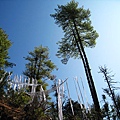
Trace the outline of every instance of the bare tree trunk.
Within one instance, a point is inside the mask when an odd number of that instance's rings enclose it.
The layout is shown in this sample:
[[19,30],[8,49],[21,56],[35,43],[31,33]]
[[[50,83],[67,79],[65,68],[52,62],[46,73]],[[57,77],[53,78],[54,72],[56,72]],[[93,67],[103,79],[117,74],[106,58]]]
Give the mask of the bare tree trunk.
[[110,80],[112,80],[112,78],[107,74],[110,74],[106,71],[108,70],[106,67],[102,68],[104,67],[100,67],[100,73],[101,71],[104,75],[106,83],[107,82],[109,90],[111,95],[111,99],[112,99],[116,109],[117,115],[119,118],[120,116],[120,114],[118,106],[116,102],[114,90],[113,91],[111,85]]
[[97,95],[96,90],[95,88],[93,79],[91,74],[91,70],[90,69],[88,60],[86,54],[84,50],[84,48],[82,44],[81,38],[80,38],[76,24],[74,20],[73,21],[75,29],[78,39],[78,41],[76,37],[75,36],[77,46],[81,56],[85,71],[88,82],[88,83],[91,93],[95,107],[95,109],[98,115],[98,120],[101,120],[102,119],[100,107]]

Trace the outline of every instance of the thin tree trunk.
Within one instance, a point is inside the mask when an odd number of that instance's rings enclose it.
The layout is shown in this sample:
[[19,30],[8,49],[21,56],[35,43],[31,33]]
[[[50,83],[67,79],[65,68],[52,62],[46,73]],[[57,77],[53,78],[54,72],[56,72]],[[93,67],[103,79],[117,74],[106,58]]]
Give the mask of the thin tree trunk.
[[84,47],[83,47],[81,39],[79,35],[75,21],[73,20],[74,25],[76,33],[77,33],[78,41],[76,38],[76,42],[79,49],[80,52],[81,50],[80,55],[82,54],[83,58],[82,59],[84,66],[87,78],[91,93],[95,107],[95,109],[98,114],[98,120],[102,119],[102,117],[100,111],[100,107],[97,95],[96,90],[94,84],[93,78],[92,77],[91,72],[88,61],[86,54],[84,50]]
[[116,108],[117,113],[117,117],[118,115],[120,118],[120,114],[118,106],[116,102],[114,91],[112,90],[107,76],[108,75],[104,74],[105,75],[105,79],[107,82],[110,92],[112,96],[112,99]]

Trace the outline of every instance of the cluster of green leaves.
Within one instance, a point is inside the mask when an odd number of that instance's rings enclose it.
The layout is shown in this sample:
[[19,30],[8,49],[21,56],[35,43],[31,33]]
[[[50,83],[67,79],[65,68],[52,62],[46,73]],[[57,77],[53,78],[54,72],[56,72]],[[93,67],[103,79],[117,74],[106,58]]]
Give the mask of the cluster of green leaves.
[[[11,88],[9,82],[10,84],[11,79],[9,78],[11,73],[9,73],[5,72],[5,71],[7,67],[11,67],[15,64],[8,62],[9,57],[8,55],[8,51],[12,43],[8,39],[8,37],[6,33],[1,29],[0,30],[0,56],[1,54],[0,63],[0,108],[0,118],[3,119],[13,119],[13,117],[15,117],[19,119],[25,119],[32,120],[34,119],[39,120],[43,120],[48,118],[47,113],[48,109],[50,106],[50,101],[49,103],[50,98],[49,95],[46,95],[47,100],[45,101],[41,101],[40,103],[38,96],[35,96],[32,102],[29,101],[31,101],[31,97],[23,90],[19,90],[15,91]],[[37,80],[39,85],[36,89],[36,91],[39,91],[40,89],[40,84],[41,85],[42,85],[44,90],[46,90],[46,87],[49,85],[46,83],[46,79],[53,79],[53,75],[51,74],[52,72],[56,67],[53,62],[49,59],[49,52],[47,47],[45,47],[39,46],[41,47],[36,47],[34,51],[33,52],[29,52],[29,57],[28,55],[25,59],[29,61],[26,65],[26,69],[24,73],[25,76],[30,78],[32,81],[32,79],[36,79]],[[13,112],[12,110],[13,108]]]
[[8,61],[10,58],[8,54],[8,51],[12,44],[10,40],[8,40],[8,36],[5,32],[5,31],[0,28],[0,118],[3,119],[11,119],[11,117],[14,112],[12,110],[13,108],[17,109],[15,108],[21,107],[27,103],[30,98],[31,97],[28,97],[25,93],[21,91],[22,92],[18,92],[12,91],[14,90],[10,88],[10,83],[9,85],[10,79],[10,77],[9,79],[11,73],[6,72],[6,68],[11,67],[13,67],[14,64]]
[[9,66],[10,65],[8,61],[6,60],[9,59],[8,52],[9,47],[10,49],[11,43],[8,39],[8,37],[6,33],[0,28],[0,57],[1,55],[0,60],[0,69],[2,69]]
[[33,52],[29,52],[29,55],[24,59],[28,61],[27,65],[26,63],[26,69],[24,73],[23,71],[23,74],[30,78],[33,78],[38,80],[43,79],[41,80],[48,78],[46,79],[51,79],[52,77],[51,73],[56,67],[53,62],[49,59],[49,52],[47,47],[43,47],[41,46],[39,47],[35,47],[35,48]]
[[14,64],[9,62],[8,59],[10,59],[9,54],[8,56],[8,51],[12,44],[10,40],[8,40],[8,36],[2,28],[0,28],[0,94],[1,98],[4,94],[5,97],[6,92],[5,91],[5,87],[7,89],[9,85],[8,84],[8,80],[7,82],[8,77],[8,73],[6,71],[5,73],[5,69],[8,67],[12,67]]
[[83,7],[79,8],[78,7],[78,3],[73,0],[72,1],[68,3],[65,5],[58,5],[58,8],[54,10],[57,12],[55,14],[51,14],[51,15],[55,20],[55,22],[60,28],[61,26],[64,32],[64,38],[62,38],[62,40],[57,43],[59,46],[57,54],[58,57],[60,57],[64,58],[69,55],[71,57],[76,58],[80,58],[80,56],[77,45],[75,39],[77,38],[79,42],[79,40],[75,30],[75,26],[74,23],[76,24],[81,40],[84,47],[94,47],[96,44],[96,38],[98,37],[98,33],[96,32],[91,24],[90,17],[90,13],[89,9],[85,10]]
[[0,28],[0,78],[3,77],[1,75],[4,74],[4,70],[8,67],[13,67],[11,66],[15,65],[7,60],[11,58],[8,56],[8,51],[12,44],[10,40],[8,40],[8,36],[2,28]]
[[47,101],[39,101],[39,100],[38,96],[35,96],[33,101],[29,104],[28,104],[24,107],[25,115],[24,119],[31,120],[35,119],[38,120],[45,120],[49,118],[48,114],[49,102]]

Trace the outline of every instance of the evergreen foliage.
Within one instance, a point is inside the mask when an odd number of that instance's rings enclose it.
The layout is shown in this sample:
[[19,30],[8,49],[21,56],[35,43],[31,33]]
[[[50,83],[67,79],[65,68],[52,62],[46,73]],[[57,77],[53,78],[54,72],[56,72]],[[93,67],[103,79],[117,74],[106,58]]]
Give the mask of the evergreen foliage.
[[52,77],[51,73],[56,67],[53,62],[49,59],[49,52],[47,47],[38,46],[40,47],[35,47],[34,51],[33,52],[29,52],[29,55],[24,59],[28,61],[27,65],[26,63],[26,69],[24,73],[23,71],[23,74],[30,78],[32,78],[38,80],[43,79],[41,80],[52,79],[53,75]]
[[3,77],[1,75],[4,74],[6,68],[9,67],[13,67],[11,66],[16,65],[12,63],[7,60],[10,59],[9,54],[8,56],[8,51],[12,44],[10,40],[9,41],[8,36],[2,28],[0,28],[0,78]]
[[[68,56],[71,57],[75,58],[79,58],[81,57],[79,52],[77,44],[75,39],[77,39],[79,45],[81,40],[83,47],[91,47],[91,48],[95,46],[96,44],[96,38],[98,37],[98,33],[96,32],[91,24],[90,17],[90,13],[89,9],[87,10],[86,11],[83,7],[79,8],[78,7],[78,3],[72,0],[69,4],[68,2],[67,5],[58,5],[58,8],[54,10],[57,12],[55,14],[51,14],[51,15],[55,20],[55,22],[60,28],[61,26],[64,32],[64,38],[62,38],[62,40],[57,43],[59,46],[57,54],[58,57],[60,57],[64,58]],[[80,37],[80,41],[79,39],[75,28],[75,23]]]
[[[26,70],[22,73],[29,78],[30,78],[31,82],[30,80],[31,83],[33,78],[34,79],[37,80],[38,85],[36,89],[36,92],[39,92],[40,90],[41,85],[45,91],[46,90],[48,85],[46,81],[46,80],[50,79],[49,80],[55,79],[54,78],[52,74],[52,72],[56,67],[52,61],[50,60],[49,55],[49,49],[47,47],[43,47],[42,45],[38,47],[35,47],[34,51],[28,53],[30,54],[24,59],[28,61],[28,63],[26,65]],[[42,100],[40,100],[40,98],[36,93],[34,97],[34,98],[32,102],[33,103],[31,103],[25,107],[26,113],[26,119],[30,119],[30,120],[34,119],[38,120],[47,119],[48,115],[47,116],[49,109],[51,103],[48,101],[51,99],[48,94],[47,96],[46,94],[46,101]],[[31,87],[28,88],[30,88],[29,91],[31,91]],[[28,110],[29,108],[29,112]],[[34,113],[34,117],[33,115]]]
[[101,116],[100,107],[96,91],[89,64],[84,48],[87,47],[94,47],[96,43],[96,38],[98,37],[98,33],[96,32],[91,24],[90,17],[90,12],[89,10],[85,10],[83,7],[79,8],[78,7],[78,3],[73,0],[70,2],[66,4],[68,5],[58,5],[58,8],[54,10],[57,12],[55,14],[51,14],[51,18],[52,16],[55,20],[55,22],[60,28],[61,26],[64,32],[64,38],[62,38],[62,40],[58,42],[59,47],[57,52],[57,56],[64,59],[61,60],[65,65],[70,57],[77,58],[81,58],[83,63],[86,75],[91,93],[95,107],[95,109],[98,115],[98,119],[103,119],[99,116]]

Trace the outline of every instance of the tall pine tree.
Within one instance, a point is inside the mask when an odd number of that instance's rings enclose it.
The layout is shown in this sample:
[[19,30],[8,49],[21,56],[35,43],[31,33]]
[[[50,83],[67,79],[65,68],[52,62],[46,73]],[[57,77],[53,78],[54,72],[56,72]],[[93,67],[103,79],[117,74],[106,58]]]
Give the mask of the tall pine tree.
[[[29,78],[30,78],[30,81],[33,85],[32,80],[32,79],[37,80],[38,86],[37,84],[35,95],[32,102],[28,105],[27,105],[25,109],[26,113],[26,115],[25,119],[27,119],[34,120],[32,119],[40,120],[49,119],[47,114],[49,111],[50,103],[50,99],[49,95],[45,94],[46,100],[40,96],[42,94],[38,91],[40,91],[41,85],[45,91],[46,90],[48,85],[46,81],[46,80],[51,79],[52,81],[53,77],[52,72],[56,67],[54,63],[50,60],[49,55],[49,49],[47,47],[39,46],[40,47],[35,47],[35,49],[31,52],[29,52],[29,55],[24,59],[28,61],[27,65],[26,63],[26,68],[23,74]],[[30,85],[28,90],[31,92],[31,87]],[[44,96],[45,95],[41,96],[44,97]],[[38,94],[40,93],[40,95]]]
[[52,73],[51,75],[52,72],[56,67],[54,63],[49,59],[49,51],[47,47],[39,46],[40,47],[35,47],[34,51],[28,53],[30,54],[24,59],[28,61],[28,63],[26,65],[26,69],[23,73],[23,74],[31,79],[32,79],[32,78],[37,80],[39,84],[42,84],[44,88],[46,85],[45,83],[45,86],[43,85],[47,79],[52,79],[53,77]]
[[64,32],[64,38],[62,38],[62,40],[58,42],[59,48],[57,52],[57,56],[61,58],[63,58],[62,61],[65,65],[70,57],[77,58],[81,58],[83,63],[86,75],[93,100],[95,107],[95,109],[98,114],[98,120],[102,118],[101,115],[100,111],[100,107],[96,91],[91,71],[89,64],[84,48],[87,47],[94,47],[96,43],[96,38],[98,37],[98,33],[96,32],[91,24],[90,17],[90,12],[89,10],[85,10],[82,6],[82,8],[78,8],[78,3],[73,0],[69,3],[66,4],[68,5],[58,5],[58,8],[54,10],[57,12],[55,14],[51,14],[51,18],[52,16],[55,20],[55,22],[60,28],[61,26]]

